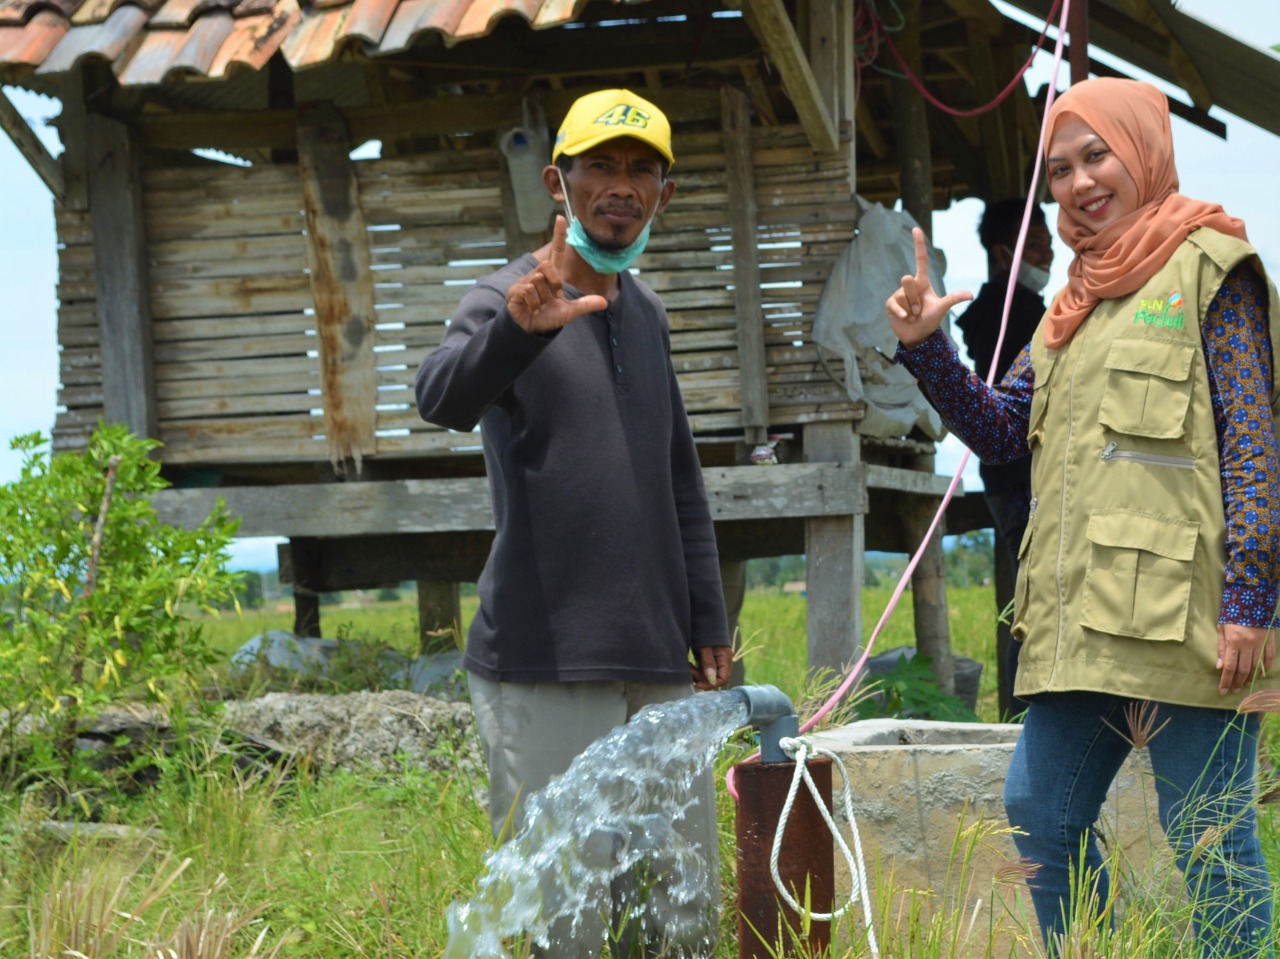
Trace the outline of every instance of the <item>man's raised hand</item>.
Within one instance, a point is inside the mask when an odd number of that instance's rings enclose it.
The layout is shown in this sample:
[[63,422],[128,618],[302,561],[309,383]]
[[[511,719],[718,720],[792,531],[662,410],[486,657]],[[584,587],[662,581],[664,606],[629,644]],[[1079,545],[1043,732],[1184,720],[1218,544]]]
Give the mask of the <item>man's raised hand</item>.
[[530,333],[547,333],[561,328],[584,314],[606,309],[608,304],[602,295],[585,295],[573,300],[565,299],[561,271],[566,246],[567,224],[563,216],[557,214],[552,240],[547,250],[546,259],[541,259],[535,268],[512,285],[508,293],[507,308],[516,323]]
[[939,297],[932,287],[928,270],[928,254],[923,231],[917,226],[912,232],[915,246],[916,274],[903,276],[901,287],[886,301],[886,311],[891,327],[901,343],[908,347],[917,345],[938,329],[949,310],[959,303],[973,299],[972,294],[966,291],[958,291]]

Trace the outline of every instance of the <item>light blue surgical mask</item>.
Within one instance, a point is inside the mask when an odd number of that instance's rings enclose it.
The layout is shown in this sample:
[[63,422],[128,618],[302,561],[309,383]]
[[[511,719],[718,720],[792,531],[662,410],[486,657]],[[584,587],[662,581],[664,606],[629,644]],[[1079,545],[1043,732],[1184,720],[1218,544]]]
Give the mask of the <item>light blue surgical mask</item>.
[[568,193],[562,172],[557,168],[565,201],[565,209],[568,221],[566,241],[598,274],[616,274],[627,270],[646,248],[652,224],[657,212],[656,206],[641,232],[633,242],[620,250],[607,250],[600,247],[587,233],[578,219],[573,213],[568,201]]
[[[1017,278],[1018,284],[1035,293],[1041,293],[1046,287],[1050,280],[1050,271],[1028,262],[1025,258],[1018,263]],[[1013,250],[1006,246],[1002,245],[1012,261],[1014,255]]]
[[1025,288],[1035,293],[1041,293],[1046,287],[1050,280],[1050,271],[1024,261],[1019,264],[1017,282]]

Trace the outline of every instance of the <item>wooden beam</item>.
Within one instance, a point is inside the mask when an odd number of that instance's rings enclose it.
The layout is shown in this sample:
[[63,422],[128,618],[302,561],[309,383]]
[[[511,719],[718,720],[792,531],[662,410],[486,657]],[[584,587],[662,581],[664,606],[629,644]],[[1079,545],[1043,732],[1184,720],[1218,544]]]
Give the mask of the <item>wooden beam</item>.
[[[893,77],[891,90],[896,143],[901,177],[901,196],[904,210],[911,215],[927,235],[931,235],[931,219],[933,207],[933,177],[929,129],[924,100],[919,92],[906,77]],[[923,54],[920,37],[921,0],[903,0],[900,6],[903,16],[904,26],[897,39],[899,52],[907,66],[917,76],[923,76]]]
[[[995,199],[1017,196],[1021,188],[1014,131],[1007,128],[1012,114],[1002,104],[978,117],[981,134],[981,151],[984,161],[983,178],[979,188],[988,199]],[[992,52],[993,36],[983,21],[975,18],[966,21],[970,67],[973,71],[975,92],[979,103],[991,102],[999,92],[995,75]]]
[[803,8],[806,12],[808,40],[807,48],[808,60],[823,102],[829,115],[838,123],[840,119],[848,119],[841,114],[844,107],[841,99],[839,50],[840,46],[839,17],[833,0],[808,0]]
[[336,108],[329,102],[299,112],[298,157],[307,227],[307,242],[311,286],[315,304],[325,428],[331,462],[340,473],[350,457],[359,473],[364,456],[376,454],[376,421],[377,373],[373,348],[376,318],[369,236],[361,205],[346,126]]
[[722,121],[730,222],[733,241],[733,274],[742,423],[746,442],[753,446],[766,442],[769,422],[769,408],[758,246],[758,216],[751,130],[751,111],[746,95],[736,88],[726,85],[721,88]]
[[[424,101],[342,110],[353,144],[373,139],[407,140],[445,136],[463,131],[504,128],[521,110],[521,97],[508,95],[487,96],[441,96]],[[143,145],[149,148],[185,150],[204,147],[235,151],[253,148],[292,148],[297,140],[297,113],[291,110],[260,110],[252,111],[198,111],[136,115],[129,119]],[[662,100],[664,111],[673,122],[701,119],[718,109],[719,95],[715,90],[682,90],[677,98],[640,88],[633,88],[638,94]],[[545,100],[548,117],[562,117],[579,94],[575,91],[549,91]]]
[[839,149],[838,128],[824,102],[822,93],[782,0],[749,0],[747,7],[750,25],[781,76],[784,88],[796,109],[800,122],[815,152],[822,154],[833,154]]
[[[220,499],[241,519],[240,536],[339,537],[380,534],[455,533],[493,530],[494,526],[487,478],[409,480],[161,490],[152,499],[162,522],[183,528],[195,528],[206,518]],[[712,515],[718,521],[845,515],[866,512],[865,474],[860,463],[838,462],[707,468],[702,471]]]
[[[865,519],[863,511],[807,519],[805,526],[806,579],[808,596],[806,619],[808,667],[810,671],[830,670],[841,676],[855,660],[861,648],[861,596],[864,579]],[[861,466],[860,439],[849,422],[812,423],[804,427],[803,444],[805,459],[812,465],[834,462]],[[766,472],[781,467],[766,467]]]
[[998,34],[1001,30],[1006,18],[987,0],[943,0],[947,5],[964,20],[978,23],[984,31],[990,34]]
[[1127,4],[1136,19],[1153,31],[1170,41],[1170,62],[1179,83],[1188,94],[1196,108],[1206,111],[1215,103],[1203,74],[1177,36],[1173,33],[1169,21],[1176,12],[1168,0],[1127,0]]
[[61,164],[49,152],[35,132],[0,88],[0,128],[4,131],[59,203],[65,199],[66,186]]
[[104,116],[89,115],[86,122],[86,148],[97,311],[100,331],[103,407],[107,421],[126,425],[136,436],[158,436],[147,249],[138,158],[128,127]]
[[[864,466],[867,489],[885,490],[934,497],[943,497],[950,485],[950,477],[928,471],[871,464]],[[963,491],[962,483],[957,489],[957,498]]]
[[1088,21],[1089,15],[1089,0],[1074,0],[1068,13],[1067,29],[1070,37],[1069,57],[1070,69],[1070,78],[1072,85],[1088,79],[1089,73],[1088,41],[1089,33]]
[[378,535],[353,536],[336,539],[294,539],[292,544],[302,543],[309,552],[307,565],[296,573],[291,544],[281,544],[277,549],[280,582],[300,583],[317,593],[374,588],[410,580],[428,580],[448,583],[477,581],[490,551],[493,538],[492,530],[469,533]]

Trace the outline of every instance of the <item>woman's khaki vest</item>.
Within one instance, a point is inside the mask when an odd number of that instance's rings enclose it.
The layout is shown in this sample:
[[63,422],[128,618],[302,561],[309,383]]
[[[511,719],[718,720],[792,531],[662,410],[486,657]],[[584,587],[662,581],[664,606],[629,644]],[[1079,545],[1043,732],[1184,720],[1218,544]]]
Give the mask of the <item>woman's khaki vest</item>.
[[[1029,429],[1034,494],[1031,519],[1022,543],[1013,634],[1022,640],[1015,692],[1022,697],[1048,691],[1089,690],[1186,705],[1234,708],[1242,696],[1218,694],[1217,629],[1226,562],[1225,523],[1216,434],[1199,323],[1231,268],[1256,255],[1248,243],[1202,228],[1191,235],[1145,286],[1127,298],[1101,301],[1068,343],[1056,351],[1044,346],[1042,330],[1031,340],[1035,385]],[[1269,282],[1272,356],[1280,329],[1275,288]],[[1271,410],[1280,410],[1280,391],[1271,386]],[[1264,678],[1253,689],[1280,685]]]

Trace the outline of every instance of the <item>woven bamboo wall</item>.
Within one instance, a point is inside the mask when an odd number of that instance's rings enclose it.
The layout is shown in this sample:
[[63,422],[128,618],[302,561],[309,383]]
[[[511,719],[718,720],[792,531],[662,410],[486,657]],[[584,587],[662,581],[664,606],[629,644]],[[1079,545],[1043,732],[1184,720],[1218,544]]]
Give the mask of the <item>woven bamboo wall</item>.
[[[328,459],[300,180],[293,165],[190,167],[146,172],[143,181],[154,337],[156,397],[164,460],[174,465],[324,461]],[[471,148],[357,162],[361,208],[369,230],[377,308],[377,457],[427,457],[476,448],[478,436],[441,431],[419,420],[410,390],[417,363],[439,342],[450,314],[467,285],[505,260],[499,157],[492,148]],[[822,368],[809,337],[814,308],[833,261],[852,237],[856,213],[843,161],[815,161],[798,126],[755,130],[754,144],[770,419],[776,429],[826,418],[856,419],[860,410]],[[741,418],[724,151],[720,133],[677,132],[676,197],[654,228],[649,250],[637,264],[643,279],[661,295],[670,313],[674,361],[695,432],[705,441],[741,438]],[[55,440],[58,449],[81,446],[103,412],[88,215],[60,215],[62,384]]]

